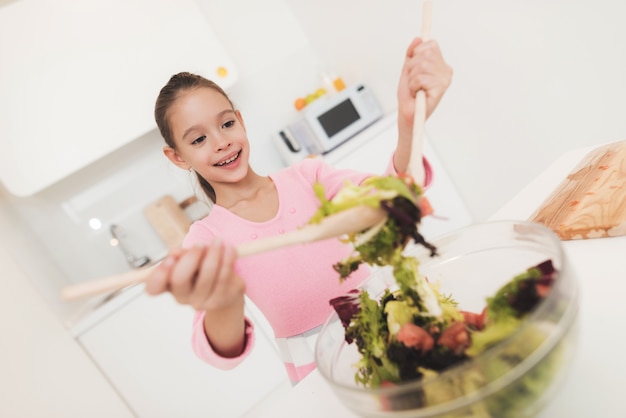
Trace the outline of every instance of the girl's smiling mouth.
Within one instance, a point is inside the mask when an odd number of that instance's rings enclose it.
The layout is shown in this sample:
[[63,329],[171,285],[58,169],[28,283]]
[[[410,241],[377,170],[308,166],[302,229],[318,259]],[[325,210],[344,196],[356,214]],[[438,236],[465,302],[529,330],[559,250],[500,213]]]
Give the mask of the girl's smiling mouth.
[[228,165],[232,163],[238,159],[241,154],[241,150],[235,154],[234,155],[215,164],[213,165],[220,167]]

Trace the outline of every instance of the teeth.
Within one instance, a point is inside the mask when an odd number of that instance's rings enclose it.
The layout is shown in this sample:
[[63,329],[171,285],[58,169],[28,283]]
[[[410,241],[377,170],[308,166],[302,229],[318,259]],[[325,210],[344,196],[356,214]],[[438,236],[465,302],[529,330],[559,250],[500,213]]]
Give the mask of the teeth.
[[215,165],[219,166],[223,166],[230,163],[234,161],[238,158],[239,154],[238,152],[236,155],[235,155],[231,158],[227,160],[220,162]]

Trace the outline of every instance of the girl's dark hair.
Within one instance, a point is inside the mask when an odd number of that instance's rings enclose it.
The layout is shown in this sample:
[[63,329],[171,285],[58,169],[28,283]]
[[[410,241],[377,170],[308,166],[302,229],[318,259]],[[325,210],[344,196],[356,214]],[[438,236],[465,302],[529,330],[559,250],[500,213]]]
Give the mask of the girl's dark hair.
[[[181,72],[172,76],[164,87],[161,89],[156,101],[154,113],[155,120],[159,130],[167,145],[176,151],[176,146],[172,135],[168,111],[182,92],[204,87],[213,89],[225,97],[228,101],[234,110],[234,105],[228,96],[218,84],[201,76],[187,72]],[[212,186],[200,175],[196,173],[197,179],[203,191],[211,200],[214,204],[216,201],[216,195]]]

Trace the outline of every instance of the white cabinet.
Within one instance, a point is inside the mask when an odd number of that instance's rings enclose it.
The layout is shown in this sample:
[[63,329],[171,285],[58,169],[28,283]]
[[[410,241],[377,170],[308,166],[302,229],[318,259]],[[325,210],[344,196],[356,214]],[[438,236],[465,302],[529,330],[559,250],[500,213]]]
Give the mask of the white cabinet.
[[[324,157],[327,162],[337,168],[347,168],[377,174],[382,174],[389,163],[397,141],[397,117],[395,113],[385,117],[358,135],[331,152]],[[420,232],[428,241],[440,235],[470,224],[472,220],[470,213],[439,159],[427,136],[424,141],[423,155],[427,158],[432,168],[433,174],[433,181],[425,193],[434,210],[434,214],[423,218],[420,227]]]
[[[29,417],[64,418],[132,418],[132,414],[114,389],[53,314],[25,272],[15,260],[8,247],[0,242],[0,284],[5,291],[0,292],[0,322],[2,354],[0,358],[0,417],[24,418]],[[10,220],[2,211],[0,206],[0,229],[6,234]]]
[[19,0],[0,7],[0,50],[3,54],[0,69],[0,156],[0,179],[11,193],[18,196],[31,195],[64,178],[155,128],[153,116],[154,103],[160,89],[175,72],[186,71],[196,72],[216,81],[224,88],[231,86],[238,76],[233,63],[212,31],[206,19],[194,0],[124,0],[102,1],[62,0]]
[[264,326],[258,326],[256,334],[256,345],[250,357],[234,369],[226,371],[219,370],[199,360],[192,351],[190,340],[193,311],[187,306],[180,305],[168,294],[152,297],[143,293],[91,328],[77,337],[79,341],[127,403],[138,418],[207,417],[240,417],[272,392],[290,387],[284,367],[279,359],[274,343],[264,332]]

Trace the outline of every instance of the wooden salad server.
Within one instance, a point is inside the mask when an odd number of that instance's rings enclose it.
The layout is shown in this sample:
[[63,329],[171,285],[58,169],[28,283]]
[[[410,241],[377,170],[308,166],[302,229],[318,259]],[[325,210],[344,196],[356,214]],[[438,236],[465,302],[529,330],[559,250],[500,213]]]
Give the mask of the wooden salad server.
[[[422,159],[423,155],[423,140],[426,117],[426,96],[425,91],[421,90],[416,93],[412,143],[408,171],[415,181],[420,187],[424,187],[425,176],[425,172]],[[423,41],[428,41],[430,38],[431,27],[432,5],[432,0],[424,0],[422,15],[422,32],[421,36]]]
[[[289,246],[334,238],[349,234],[361,232],[379,224],[386,219],[387,215],[383,209],[362,205],[323,218],[318,224],[309,224],[299,229],[280,235],[245,243],[237,247],[238,257],[243,257]],[[68,286],[62,289],[61,298],[66,301],[70,301],[114,291],[131,285],[143,282],[148,278],[153,269],[157,268],[160,262],[149,267],[130,271],[104,278]]]

